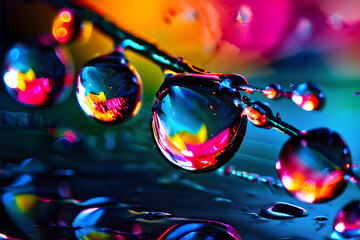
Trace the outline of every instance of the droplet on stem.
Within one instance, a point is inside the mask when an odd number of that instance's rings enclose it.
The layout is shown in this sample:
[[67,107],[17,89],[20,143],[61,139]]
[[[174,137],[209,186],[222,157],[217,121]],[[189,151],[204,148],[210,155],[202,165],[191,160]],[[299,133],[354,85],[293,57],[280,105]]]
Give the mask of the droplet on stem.
[[155,141],[160,151],[167,160],[172,164],[184,170],[194,172],[204,172],[214,170],[222,166],[233,156],[240,146],[244,137],[246,130],[246,117],[241,115],[243,108],[239,105],[234,105],[234,98],[240,99],[240,92],[231,86],[239,84],[246,85],[245,79],[242,83],[234,82],[228,78],[221,79],[215,75],[185,74],[180,74],[168,78],[161,87],[153,108],[152,123]]
[[344,178],[344,172],[348,167],[351,162],[350,154],[345,143],[337,133],[324,128],[312,130],[306,133],[301,133],[297,136],[293,137],[285,143],[281,150],[279,160],[276,167],[283,185],[294,197],[301,201],[309,203],[319,203],[328,201],[338,196],[345,189],[347,182]]
[[300,107],[307,111],[318,110],[322,109],[324,106],[325,102],[325,98],[323,93],[322,92],[319,88],[319,87],[312,83],[302,83],[293,91],[289,94],[288,94],[290,99],[296,104]]
[[140,108],[141,104],[141,82],[140,77],[134,67],[127,61],[122,53],[116,51],[108,55],[99,57],[92,60],[85,64],[80,73],[78,78],[77,95],[77,99],[83,111],[89,116],[104,123],[109,123],[116,124],[121,122],[132,115],[136,115]]

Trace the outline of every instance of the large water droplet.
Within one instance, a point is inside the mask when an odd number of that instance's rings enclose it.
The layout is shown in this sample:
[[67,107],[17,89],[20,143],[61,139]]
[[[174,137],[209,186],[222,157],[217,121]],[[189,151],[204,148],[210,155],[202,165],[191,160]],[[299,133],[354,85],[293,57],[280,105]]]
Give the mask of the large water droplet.
[[282,148],[280,154],[279,161],[276,165],[281,180],[284,186],[294,197],[303,202],[314,203],[324,202],[332,199],[336,197],[343,191],[346,186],[347,182],[344,178],[344,170],[350,166],[351,162],[350,153],[342,138],[336,133],[324,128],[312,130],[306,133],[301,133],[297,136],[292,137]]
[[129,63],[121,53],[116,51],[109,55],[96,58],[85,64],[80,73],[78,78],[77,97],[79,103],[83,111],[88,115],[102,122],[111,123],[119,123],[131,115],[135,115],[139,110],[141,103],[141,82],[140,77],[133,66]]
[[60,47],[55,48],[52,46],[21,44],[19,43],[10,48],[6,55],[4,63],[4,73],[3,78],[7,90],[12,97],[19,102],[26,105],[38,106],[42,106],[53,101],[60,101],[68,94],[71,89],[69,88],[73,81],[73,68],[72,63],[64,48]]
[[[240,99],[240,92],[231,86],[239,84],[239,79],[234,83],[228,77],[223,80],[214,75],[181,74],[168,78],[161,87],[153,108],[152,125],[156,142],[158,147],[165,158],[174,165],[184,170],[196,172],[201,172],[210,171],[219,168],[224,164],[233,156],[240,146],[244,137],[246,130],[246,117],[241,115],[243,108],[234,104],[234,98]],[[243,85],[246,85],[246,80],[243,80]]]
[[295,205],[283,202],[278,202],[274,204],[274,205],[267,209],[262,209],[259,215],[262,217],[266,218],[277,219],[285,219],[299,217],[303,217],[308,215],[306,210],[305,209]]
[[360,201],[353,201],[345,206],[341,211],[339,211],[334,221],[333,228],[334,229],[330,236],[331,239],[342,239],[340,240],[349,239],[359,239],[360,237]]
[[324,95],[320,89],[319,88],[319,87],[312,83],[303,83],[299,85],[298,85],[296,89],[289,94],[289,96],[293,102],[302,108],[307,111],[318,110],[322,108],[325,104],[325,99]]

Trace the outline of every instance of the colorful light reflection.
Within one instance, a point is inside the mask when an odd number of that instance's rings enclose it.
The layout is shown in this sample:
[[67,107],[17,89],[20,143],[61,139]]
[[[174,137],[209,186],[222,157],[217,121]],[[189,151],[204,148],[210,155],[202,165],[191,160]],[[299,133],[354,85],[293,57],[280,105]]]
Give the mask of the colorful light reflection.
[[66,43],[68,42],[75,37],[76,34],[79,30],[80,25],[75,17],[75,16],[71,10],[67,9],[62,9],[57,16],[54,21],[52,28],[52,33],[54,38],[58,41],[62,43]]

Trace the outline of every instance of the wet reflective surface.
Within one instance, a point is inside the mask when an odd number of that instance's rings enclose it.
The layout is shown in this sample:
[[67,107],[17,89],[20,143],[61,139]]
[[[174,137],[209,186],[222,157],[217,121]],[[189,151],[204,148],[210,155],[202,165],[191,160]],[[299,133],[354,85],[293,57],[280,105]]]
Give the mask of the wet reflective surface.
[[61,47],[56,47],[51,44],[48,46],[37,43],[33,44],[26,43],[18,43],[8,50],[5,58],[4,65],[3,80],[7,90],[12,97],[19,102],[26,105],[37,106],[43,106],[55,101],[61,101],[68,96],[73,80],[73,70],[72,61],[65,48]]
[[122,53],[116,51],[109,55],[96,58],[85,64],[80,73],[78,78],[77,93],[77,98],[80,106],[87,115],[96,119],[102,122],[111,123],[115,124],[121,122],[132,115],[136,115],[140,108],[141,102],[141,82],[140,77],[133,66],[126,60]]
[[161,152],[168,161],[174,165],[184,170],[197,172],[213,170],[219,168],[229,160],[233,156],[240,146],[246,131],[246,118],[241,115],[243,107],[235,105],[235,100],[241,98],[240,94],[236,89],[231,87],[232,82],[228,79],[222,80],[214,75],[207,76],[203,75],[186,74],[169,77],[161,87],[153,108],[152,125],[156,143]]

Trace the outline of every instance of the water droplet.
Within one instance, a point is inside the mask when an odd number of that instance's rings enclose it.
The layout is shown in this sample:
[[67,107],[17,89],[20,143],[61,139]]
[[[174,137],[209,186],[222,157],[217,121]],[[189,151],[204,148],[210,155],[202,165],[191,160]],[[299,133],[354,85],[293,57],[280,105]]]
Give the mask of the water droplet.
[[359,239],[360,237],[360,224],[359,226],[360,218],[360,201],[353,201],[345,206],[342,210],[338,212],[337,216],[335,218],[333,226],[333,231],[330,236],[331,239],[337,239],[341,240],[346,239]]
[[68,9],[61,9],[55,19],[53,23],[52,29],[52,33],[55,39],[60,42],[62,43],[66,43],[72,40],[76,37],[80,30],[80,27],[81,23],[74,12]]
[[119,52],[114,52],[109,55],[96,58],[85,64],[80,73],[78,78],[77,99],[83,111],[88,115],[102,122],[116,124],[121,122],[131,115],[135,115],[139,110],[141,103],[141,82],[140,77],[133,66],[125,61],[120,61],[126,58]]
[[319,110],[324,107],[325,102],[325,98],[323,93],[322,92],[319,87],[312,83],[302,83],[293,91],[289,94],[289,96],[293,102],[306,111]]
[[247,116],[250,121],[251,122],[256,126],[262,128],[269,128],[273,127],[273,126],[269,120],[268,122],[268,118],[267,115],[271,115],[272,117],[272,112],[271,108],[267,103],[259,101],[254,101],[252,106],[245,107],[243,111],[243,114]]
[[306,210],[305,209],[295,205],[283,202],[278,202],[274,204],[274,205],[267,209],[262,209],[259,214],[261,217],[275,219],[286,219],[298,217],[304,217],[308,215]]
[[344,148],[348,148],[347,147],[340,135],[327,129],[315,129],[305,133],[301,133],[297,136],[293,137],[285,143],[281,150],[279,160],[276,166],[283,185],[294,197],[301,201],[311,203],[316,203],[328,201],[336,197],[345,189],[347,182],[344,178],[344,171],[351,163],[351,158],[349,152],[344,153]]
[[262,90],[263,95],[268,98],[271,99],[273,99],[281,95],[282,91],[281,90],[281,86],[279,84],[273,83],[271,84],[267,86],[266,86],[264,90]]
[[157,239],[160,240],[206,240],[210,239],[219,240],[241,240],[241,237],[235,229],[229,225],[219,222],[203,220],[204,221],[189,221],[175,225],[170,228],[162,235]]
[[325,216],[318,216],[315,218],[313,219],[319,222],[323,222],[328,220],[329,219]]
[[[225,78],[226,84],[222,84],[222,80],[216,76],[212,75],[180,74],[167,79],[161,87],[153,109],[152,122],[153,131],[157,145],[164,157],[172,164],[184,170],[196,172],[201,172],[210,171],[219,168],[224,164],[233,156],[240,146],[244,137],[246,130],[246,118],[241,116],[242,107],[234,105],[234,98],[240,98],[240,93],[230,86],[241,83],[232,81],[228,78]],[[247,84],[244,79],[243,85]]]
[[[22,44],[18,43],[11,48],[6,55],[4,63],[4,73],[3,78],[7,90],[12,97],[19,102],[25,105],[38,106],[42,106],[50,103],[54,101],[60,101],[69,93],[71,85],[73,81],[72,62],[63,47],[59,47],[55,48],[51,46]],[[15,59],[13,52],[17,52]]]

